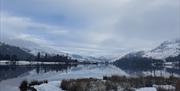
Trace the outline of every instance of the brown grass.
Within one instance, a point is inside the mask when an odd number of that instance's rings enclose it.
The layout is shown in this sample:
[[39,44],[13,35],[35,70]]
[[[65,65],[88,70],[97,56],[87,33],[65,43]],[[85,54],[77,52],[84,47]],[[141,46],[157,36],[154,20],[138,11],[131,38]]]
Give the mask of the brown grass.
[[179,79],[176,83],[176,91],[180,91],[180,81]]
[[180,79],[180,78],[174,77],[165,78],[163,77],[154,77],[150,76],[144,77],[135,77],[137,78],[133,77],[129,77],[129,78],[124,76],[120,76],[114,75],[115,76],[107,77],[103,77],[103,80],[110,80],[108,81],[119,83],[121,85],[125,84],[129,84],[131,88],[132,87],[136,88],[143,87],[152,87],[153,84],[160,85],[171,85],[175,86],[177,80]]
[[[104,75],[103,80],[99,79],[91,78],[75,79],[65,80],[62,81],[60,86],[63,90],[72,91],[88,91],[90,88],[92,91],[111,91],[109,90],[117,91],[119,87],[124,89],[121,91],[135,91],[135,88],[147,87],[151,87],[154,85],[152,84],[161,85],[169,85],[176,86],[176,91],[180,91],[179,89],[180,85],[180,78],[174,77],[165,78],[163,77],[154,77],[150,76],[144,77],[128,77],[122,76],[114,75],[110,77],[105,76]],[[159,91],[166,91],[166,90],[159,88],[156,89]],[[97,88],[100,88],[100,89],[101,90],[97,90]],[[93,90],[92,89],[93,87],[96,88]],[[92,85],[95,84],[95,86]],[[167,90],[170,91],[172,90]],[[101,88],[99,87],[103,87]]]
[[[74,79],[66,80],[62,80],[60,87],[64,90],[71,91],[88,91],[89,89],[88,88],[92,87],[93,88],[98,87],[96,88],[100,90],[97,91],[104,91],[101,89],[105,89],[105,86],[104,88],[100,87],[103,86],[104,82],[103,83],[100,79],[90,78],[83,78],[81,79]],[[93,85],[96,84],[95,86]]]

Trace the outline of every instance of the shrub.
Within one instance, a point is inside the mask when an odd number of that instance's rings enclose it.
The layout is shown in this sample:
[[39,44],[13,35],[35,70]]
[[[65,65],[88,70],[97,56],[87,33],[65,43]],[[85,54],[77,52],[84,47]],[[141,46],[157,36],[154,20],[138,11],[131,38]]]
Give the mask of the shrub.
[[135,91],[135,89],[130,88],[126,88],[122,91]]
[[35,81],[31,81],[29,84],[29,86],[40,85],[44,83],[48,83],[48,81],[47,80],[41,81],[33,80]]
[[25,79],[24,82],[23,80],[19,87],[20,91],[27,91],[28,89],[28,83]]
[[108,77],[107,76],[103,76],[103,80],[108,80]]
[[36,81],[38,80],[31,81],[29,84],[27,80],[23,80],[25,81],[22,81],[19,87],[20,91],[30,91],[28,90],[33,91],[38,91],[33,87],[31,86],[38,85],[45,83],[49,83],[48,82],[47,80],[41,81]]
[[30,81],[29,86],[37,85],[40,85],[41,83],[36,80],[35,80],[31,82]]
[[44,80],[44,84],[45,82],[47,85],[48,81],[49,80]]
[[117,84],[114,83],[110,81],[106,81],[105,83],[106,89],[106,91],[110,91],[113,90],[117,91],[118,87]]
[[157,91],[170,91],[162,88],[157,88]]

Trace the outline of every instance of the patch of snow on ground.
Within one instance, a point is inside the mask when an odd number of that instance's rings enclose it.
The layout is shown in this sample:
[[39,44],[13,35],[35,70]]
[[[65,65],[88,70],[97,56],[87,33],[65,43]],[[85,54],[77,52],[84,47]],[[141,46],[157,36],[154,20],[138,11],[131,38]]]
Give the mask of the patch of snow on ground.
[[170,91],[174,91],[176,88],[174,86],[170,85],[153,85],[153,87],[158,88],[159,88]]
[[157,91],[156,88],[152,87],[145,87],[141,88],[135,90],[137,91]]
[[53,82],[48,82],[48,84],[42,84],[38,86],[34,86],[36,90],[37,88],[37,91],[64,91],[60,89],[60,81],[51,81]]

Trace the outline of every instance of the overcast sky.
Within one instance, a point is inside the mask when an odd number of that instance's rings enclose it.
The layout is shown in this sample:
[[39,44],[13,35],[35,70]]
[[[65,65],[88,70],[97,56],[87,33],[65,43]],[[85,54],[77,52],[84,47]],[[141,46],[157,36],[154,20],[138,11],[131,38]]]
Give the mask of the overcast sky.
[[169,40],[174,39],[180,37],[180,0],[0,0],[0,4],[1,9],[0,13],[1,17],[0,20],[1,26],[0,35],[0,40],[8,43],[30,47],[35,47],[39,46],[51,48],[61,51],[71,53],[85,55],[107,55],[120,54],[126,52],[142,50],[147,50],[155,47],[165,40]]

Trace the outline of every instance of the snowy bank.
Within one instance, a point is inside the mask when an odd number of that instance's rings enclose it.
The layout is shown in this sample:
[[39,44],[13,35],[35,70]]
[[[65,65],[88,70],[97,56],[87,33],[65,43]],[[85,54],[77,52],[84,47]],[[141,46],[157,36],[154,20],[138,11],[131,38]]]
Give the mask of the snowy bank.
[[157,91],[156,88],[152,87],[145,87],[141,88],[135,90],[137,91]]

